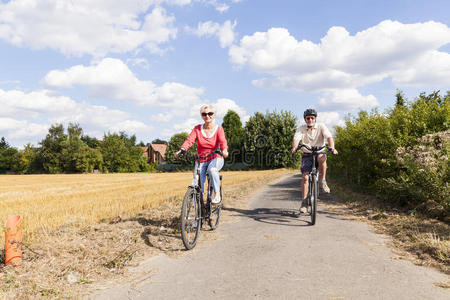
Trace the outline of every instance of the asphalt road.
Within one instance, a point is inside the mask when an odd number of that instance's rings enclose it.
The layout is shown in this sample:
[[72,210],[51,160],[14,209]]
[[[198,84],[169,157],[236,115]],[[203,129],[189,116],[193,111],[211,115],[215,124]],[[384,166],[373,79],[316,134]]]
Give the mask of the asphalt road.
[[[240,221],[221,225],[218,230],[222,237],[216,241],[199,245],[187,254],[178,258],[170,258],[164,255],[157,256],[143,263],[134,270],[135,274],[146,274],[131,281],[93,293],[89,298],[96,299],[300,299],[450,299],[450,291],[433,285],[437,282],[449,281],[449,277],[433,269],[417,266],[407,261],[398,259],[386,245],[387,239],[370,231],[368,225],[355,221],[345,220],[328,211],[319,203],[318,219],[315,226],[310,226],[308,218],[294,216],[300,205],[294,200],[300,197],[300,176],[289,177],[269,186],[251,200],[250,210],[226,208],[234,214],[240,216]],[[321,196],[321,201],[328,201],[330,196]]]

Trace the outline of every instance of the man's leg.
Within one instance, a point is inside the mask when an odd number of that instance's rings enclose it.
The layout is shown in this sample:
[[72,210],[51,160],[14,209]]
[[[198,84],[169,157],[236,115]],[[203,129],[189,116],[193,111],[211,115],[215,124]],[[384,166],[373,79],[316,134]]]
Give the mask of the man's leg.
[[306,199],[306,198],[308,194],[309,182],[308,183],[309,177],[309,173],[303,173],[302,176],[302,199]]
[[320,154],[317,159],[318,159],[319,164],[320,176],[321,183],[320,181],[320,186],[325,193],[330,193],[330,190],[326,182],[326,169],[327,171],[326,155],[324,154]]

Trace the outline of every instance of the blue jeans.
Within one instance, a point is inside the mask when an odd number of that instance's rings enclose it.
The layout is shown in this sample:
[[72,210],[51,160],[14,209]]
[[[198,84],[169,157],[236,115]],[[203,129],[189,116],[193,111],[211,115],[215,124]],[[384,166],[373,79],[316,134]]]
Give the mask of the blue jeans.
[[222,158],[213,158],[215,159],[209,161],[200,163],[200,167],[201,169],[200,173],[201,189],[203,193],[203,189],[206,178],[206,173],[208,172],[213,188],[213,189],[216,194],[220,192],[220,183],[219,172],[222,167],[223,167],[224,163],[224,159]]

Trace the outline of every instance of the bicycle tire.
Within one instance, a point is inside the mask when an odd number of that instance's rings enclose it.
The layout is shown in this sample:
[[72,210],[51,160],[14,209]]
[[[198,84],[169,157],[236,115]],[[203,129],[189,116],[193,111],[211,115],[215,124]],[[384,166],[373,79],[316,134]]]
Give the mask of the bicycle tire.
[[198,196],[196,193],[194,188],[190,187],[187,191],[184,197],[182,205],[181,218],[181,235],[183,243],[186,249],[189,250],[195,247],[198,239],[201,226],[201,209]]
[[[220,204],[216,205],[214,205],[210,204],[210,208],[209,225],[212,230],[214,230],[219,226],[221,210],[222,206],[222,201]],[[220,196],[222,200],[222,186],[220,189]],[[211,190],[212,190],[212,186],[211,185]],[[212,195],[212,191],[211,192]]]
[[317,184],[317,180],[314,175],[312,178],[312,188],[310,192],[311,194],[310,200],[311,202],[311,220],[310,224],[313,225],[315,225],[316,221],[317,209],[317,188],[318,188]]

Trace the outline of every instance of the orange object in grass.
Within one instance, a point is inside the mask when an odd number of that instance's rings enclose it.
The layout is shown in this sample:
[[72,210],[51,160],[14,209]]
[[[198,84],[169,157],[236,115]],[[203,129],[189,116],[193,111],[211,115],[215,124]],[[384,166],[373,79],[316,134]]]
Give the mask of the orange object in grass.
[[22,261],[22,251],[21,247],[22,239],[22,231],[21,227],[22,223],[22,217],[18,215],[14,215],[16,216],[11,216],[7,219],[6,223],[5,242],[5,264],[20,265]]

